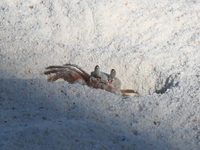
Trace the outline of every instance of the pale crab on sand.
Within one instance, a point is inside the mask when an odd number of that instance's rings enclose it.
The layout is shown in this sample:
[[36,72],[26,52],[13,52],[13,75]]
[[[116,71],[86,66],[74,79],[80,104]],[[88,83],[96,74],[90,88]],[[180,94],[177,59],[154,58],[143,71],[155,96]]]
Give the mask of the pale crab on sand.
[[70,83],[78,83],[82,85],[87,85],[94,88],[101,89],[114,93],[118,95],[122,95],[125,96],[127,92],[128,93],[136,93],[134,90],[128,89],[121,90],[121,81],[117,78],[116,77],[116,72],[113,68],[110,73],[110,74],[105,73],[100,71],[100,68],[97,64],[95,67],[93,73],[92,71],[90,76],[86,71],[85,71],[76,65],[72,64],[66,64],[62,66],[50,66],[46,68],[48,70],[43,73],[46,75],[50,75],[54,73],[55,75],[49,77],[48,80],[49,82],[53,82],[61,78]]

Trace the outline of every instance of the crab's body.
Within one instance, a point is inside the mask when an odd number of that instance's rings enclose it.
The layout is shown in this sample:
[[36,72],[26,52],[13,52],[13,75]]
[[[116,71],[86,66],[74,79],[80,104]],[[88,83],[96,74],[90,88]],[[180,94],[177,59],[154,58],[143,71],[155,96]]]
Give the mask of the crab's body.
[[44,74],[47,75],[55,73],[55,75],[49,77],[48,80],[48,81],[53,82],[61,78],[68,82],[72,84],[74,83],[78,83],[82,85],[87,85],[94,88],[101,89],[120,95],[125,95],[125,93],[136,93],[135,91],[131,90],[121,90],[121,82],[118,78],[114,77],[116,76],[116,73],[114,69],[112,69],[110,75],[106,73],[100,71],[98,64],[95,68],[93,72],[92,71],[90,76],[86,71],[85,71],[76,65],[72,64],[66,64],[62,66],[51,66],[47,67],[48,71],[45,71]]

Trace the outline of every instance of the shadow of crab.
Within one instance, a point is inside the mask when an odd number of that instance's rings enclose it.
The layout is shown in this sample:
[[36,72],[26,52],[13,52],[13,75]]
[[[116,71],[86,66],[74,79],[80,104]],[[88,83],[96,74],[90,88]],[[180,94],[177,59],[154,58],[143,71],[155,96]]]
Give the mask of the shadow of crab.
[[129,76],[129,81],[124,82],[124,84],[129,86],[134,87],[134,90],[137,91],[138,95],[142,96],[156,94],[163,94],[169,90],[179,85],[179,74],[169,74],[161,72],[155,69],[144,72],[140,71],[133,72],[135,73],[131,79],[131,81]]

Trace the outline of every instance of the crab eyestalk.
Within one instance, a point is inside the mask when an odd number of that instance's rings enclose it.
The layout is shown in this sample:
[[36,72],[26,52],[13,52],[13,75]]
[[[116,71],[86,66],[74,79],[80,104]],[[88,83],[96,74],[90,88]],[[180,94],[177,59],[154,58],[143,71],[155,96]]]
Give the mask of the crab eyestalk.
[[110,78],[112,79],[116,77],[116,72],[113,68],[110,73]]
[[116,76],[116,72],[113,68],[110,73],[108,81],[111,83],[113,82],[113,80]]
[[100,78],[101,77],[100,68],[98,65],[96,65],[94,70],[95,76]]

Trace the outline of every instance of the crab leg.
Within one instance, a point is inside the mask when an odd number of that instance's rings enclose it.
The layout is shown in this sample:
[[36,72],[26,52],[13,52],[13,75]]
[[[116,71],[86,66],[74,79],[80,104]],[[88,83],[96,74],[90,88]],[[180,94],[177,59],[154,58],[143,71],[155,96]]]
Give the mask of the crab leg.
[[67,79],[67,81],[70,83],[74,81],[70,78],[69,77],[68,79],[66,73],[57,73],[56,75],[52,76],[51,75],[48,79],[49,82],[53,82],[59,79],[60,78],[64,78],[62,79],[66,80],[67,77]]
[[45,69],[49,69],[49,71],[45,71],[44,74],[47,75],[52,74],[50,73],[54,73],[57,74],[53,76],[48,78],[48,81],[54,82],[55,81],[60,78],[61,78],[69,82],[70,83],[79,83],[83,85],[87,85],[89,80],[89,74],[77,66],[72,64],[66,64],[62,66],[50,66]]
[[49,69],[62,68],[67,68],[74,71],[78,72],[83,76],[84,76],[85,79],[88,80],[90,76],[88,73],[81,68],[76,65],[72,64],[67,64],[69,63],[66,64],[62,66],[50,66],[45,69]]
[[66,64],[62,66],[65,67],[69,68],[69,69],[74,71],[80,74],[85,80],[87,83],[89,81],[90,75],[85,71],[81,68],[76,65],[72,64]]
[[45,71],[44,74],[47,75],[51,74],[52,73],[65,72],[67,70],[65,69],[55,69],[53,70]]
[[55,71],[55,70],[51,71],[47,71],[50,72],[55,72],[56,74],[52,76],[51,75],[48,79],[49,82],[53,82],[61,78],[65,80],[66,81],[67,81],[72,84],[73,83],[78,83],[82,85],[87,85],[87,84],[83,77],[79,74],[76,72],[71,70],[69,71],[64,70],[66,71],[64,72],[57,72],[58,70]]
[[131,89],[125,89],[121,90],[122,95],[125,96],[126,96],[126,93],[134,93],[139,94],[137,92]]
[[49,66],[44,69],[48,69],[61,68],[67,68],[64,66]]

